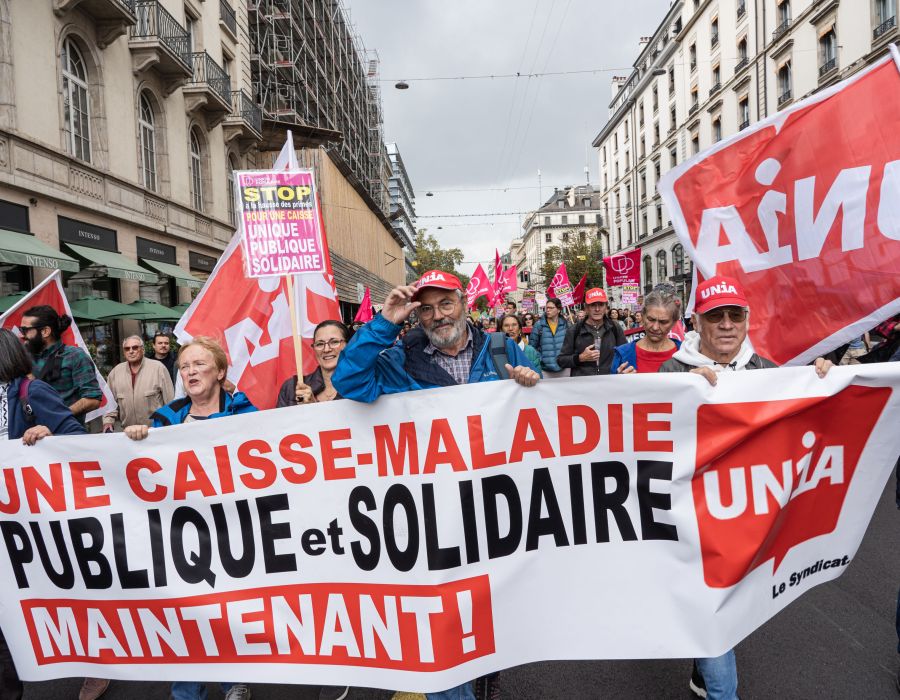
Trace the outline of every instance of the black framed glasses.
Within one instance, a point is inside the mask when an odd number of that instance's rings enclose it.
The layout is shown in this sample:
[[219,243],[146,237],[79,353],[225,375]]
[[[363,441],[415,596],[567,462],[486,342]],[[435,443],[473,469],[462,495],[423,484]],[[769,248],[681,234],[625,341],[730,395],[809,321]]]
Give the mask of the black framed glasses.
[[345,341],[342,339],[331,339],[327,341],[318,341],[312,344],[313,348],[318,351],[322,351],[326,348],[333,350],[339,348]]

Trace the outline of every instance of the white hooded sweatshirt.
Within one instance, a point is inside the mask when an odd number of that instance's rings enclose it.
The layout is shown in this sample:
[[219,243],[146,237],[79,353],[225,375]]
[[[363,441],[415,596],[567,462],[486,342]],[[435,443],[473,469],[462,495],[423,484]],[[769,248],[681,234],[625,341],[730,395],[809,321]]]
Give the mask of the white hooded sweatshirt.
[[720,364],[700,353],[700,335],[695,330],[687,333],[678,351],[674,354],[673,358],[692,367],[709,367],[716,372],[744,370],[754,354],[753,350],[746,338],[745,338],[737,355],[731,363],[726,365]]

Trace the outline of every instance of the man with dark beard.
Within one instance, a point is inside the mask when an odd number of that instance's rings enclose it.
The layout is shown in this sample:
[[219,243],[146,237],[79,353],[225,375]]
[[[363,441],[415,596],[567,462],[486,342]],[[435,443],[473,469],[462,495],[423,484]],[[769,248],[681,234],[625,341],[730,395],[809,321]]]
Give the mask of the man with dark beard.
[[62,334],[71,324],[72,320],[69,316],[60,316],[51,306],[34,306],[24,312],[20,331],[27,348],[34,359],[34,377],[47,383],[55,389],[80,423],[84,424],[84,415],[100,406],[102,395],[95,373],[94,367],[88,355],[82,349],[64,344],[61,340]]

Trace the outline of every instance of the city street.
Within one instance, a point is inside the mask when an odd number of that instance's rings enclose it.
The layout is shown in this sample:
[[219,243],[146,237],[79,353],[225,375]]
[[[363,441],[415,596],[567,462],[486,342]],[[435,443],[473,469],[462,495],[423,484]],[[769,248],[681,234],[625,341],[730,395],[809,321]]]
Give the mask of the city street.
[[[841,578],[813,589],[737,647],[741,698],[895,698],[898,663],[894,619],[897,588],[900,583],[900,514],[895,507],[894,481],[891,477],[855,561]],[[541,699],[570,698],[574,700],[597,698],[639,699],[654,698],[693,698],[687,687],[692,664],[684,659],[659,661],[590,661],[539,663],[515,668],[502,674],[503,698]],[[115,682],[105,696],[106,700],[166,700],[169,684]],[[27,685],[25,700],[76,700],[80,681],[71,679]],[[259,700],[317,700],[319,691],[308,687],[253,684],[253,697]],[[391,692],[354,688],[347,700],[391,700]],[[222,699],[217,687],[210,695],[211,700]],[[420,696],[404,694],[401,700],[412,700]]]

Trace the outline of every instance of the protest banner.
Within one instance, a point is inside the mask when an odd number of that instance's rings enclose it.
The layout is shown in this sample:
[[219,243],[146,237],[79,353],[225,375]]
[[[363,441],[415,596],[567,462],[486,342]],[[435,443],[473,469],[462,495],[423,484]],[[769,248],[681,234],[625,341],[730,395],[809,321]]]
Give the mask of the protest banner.
[[[19,328],[22,324],[23,313],[33,306],[48,305],[60,315],[73,316],[62,284],[60,271],[56,270],[21,299],[0,316],[0,327],[9,330],[21,338]],[[61,342],[66,345],[82,348],[91,360],[95,377],[102,392],[101,403],[98,408],[85,414],[86,422],[101,417],[118,406],[114,396],[106,381],[99,371],[73,318],[71,325],[62,333]]]
[[482,265],[479,263],[470,279],[466,289],[467,301],[467,307],[470,309],[474,307],[475,303],[480,296],[487,296],[490,301],[493,297],[493,288]]
[[524,290],[521,302],[521,306],[524,311],[531,312],[536,309],[536,290],[531,289]]
[[855,338],[900,311],[900,153],[900,56],[894,46],[889,56],[849,78],[752,125],[665,173],[658,186],[679,238],[703,279],[722,274],[740,280],[750,304],[749,337],[756,351],[782,364],[804,364]]
[[572,287],[566,269],[565,263],[562,263],[557,270],[548,288],[548,296],[552,296],[559,299],[564,306],[572,306],[574,303],[574,296]]
[[640,287],[636,284],[629,283],[622,285],[622,303],[633,307],[637,306],[639,293],[640,293]]
[[721,374],[716,388],[695,374],[614,376],[543,382],[530,390],[508,381],[395,394],[368,405],[347,401],[294,407],[152,430],[144,442],[121,435],[46,438],[33,448],[11,441],[4,453],[0,499],[4,595],[0,621],[20,676],[29,681],[77,675],[110,678],[344,684],[434,692],[501,668],[543,659],[709,657],[725,652],[811,587],[839,576],[851,563],[900,449],[900,365],[835,367],[821,380],[810,367]]
[[640,271],[641,249],[637,248],[631,251],[603,258],[607,287],[629,285],[640,286]]

